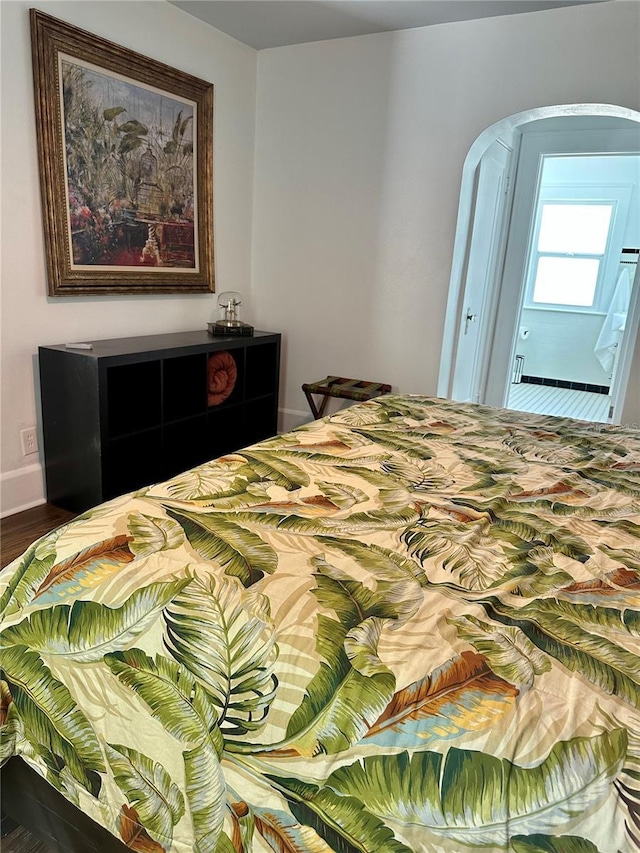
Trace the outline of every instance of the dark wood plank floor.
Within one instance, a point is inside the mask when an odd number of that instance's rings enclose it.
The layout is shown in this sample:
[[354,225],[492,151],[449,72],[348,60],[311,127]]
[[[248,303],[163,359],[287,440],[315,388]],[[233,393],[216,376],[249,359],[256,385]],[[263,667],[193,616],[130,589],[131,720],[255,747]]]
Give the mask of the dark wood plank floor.
[[22,827],[19,827],[10,834],[0,840],[0,850],[4,853],[51,853],[51,849],[37,839]]
[[74,513],[68,511],[49,504],[43,504],[0,520],[0,545],[1,567],[3,568],[10,562],[21,554],[36,539],[75,517]]
[[[44,504],[0,520],[0,567],[3,568],[22,553],[36,539],[70,520],[74,517],[74,513],[53,506],[49,504]],[[22,827],[18,827],[0,841],[1,853],[50,853],[50,848],[42,843]]]

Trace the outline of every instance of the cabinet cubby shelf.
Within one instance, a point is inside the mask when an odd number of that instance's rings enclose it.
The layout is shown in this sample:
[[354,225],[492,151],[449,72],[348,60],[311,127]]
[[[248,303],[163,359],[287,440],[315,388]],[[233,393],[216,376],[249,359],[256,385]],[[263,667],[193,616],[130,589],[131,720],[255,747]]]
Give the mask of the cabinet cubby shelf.
[[[65,344],[39,347],[39,356],[47,498],[52,504],[78,512],[129,491],[167,479],[191,467],[269,437],[276,433],[281,334],[255,331],[253,338],[212,337],[205,330],[91,342],[92,350],[66,349]],[[213,390],[219,396],[229,395],[217,405],[209,405],[209,358],[217,353],[229,353],[221,358],[228,370]],[[235,374],[235,381],[227,387],[226,380]]]

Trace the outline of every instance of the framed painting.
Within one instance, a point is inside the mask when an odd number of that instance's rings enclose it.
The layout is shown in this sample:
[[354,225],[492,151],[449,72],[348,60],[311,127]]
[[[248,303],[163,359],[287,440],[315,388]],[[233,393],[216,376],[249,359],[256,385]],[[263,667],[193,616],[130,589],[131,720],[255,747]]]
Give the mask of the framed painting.
[[32,9],[30,10],[38,150],[49,295],[53,296],[110,293],[214,292],[213,233],[213,85]]

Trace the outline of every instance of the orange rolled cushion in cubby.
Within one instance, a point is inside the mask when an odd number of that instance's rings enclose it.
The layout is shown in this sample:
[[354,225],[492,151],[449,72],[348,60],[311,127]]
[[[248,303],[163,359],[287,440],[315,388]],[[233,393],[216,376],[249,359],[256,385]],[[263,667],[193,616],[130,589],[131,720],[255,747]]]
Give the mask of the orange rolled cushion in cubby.
[[208,395],[208,405],[213,406],[221,404],[230,396],[234,389],[237,377],[237,365],[232,355],[226,351],[210,354],[208,362],[207,387]]

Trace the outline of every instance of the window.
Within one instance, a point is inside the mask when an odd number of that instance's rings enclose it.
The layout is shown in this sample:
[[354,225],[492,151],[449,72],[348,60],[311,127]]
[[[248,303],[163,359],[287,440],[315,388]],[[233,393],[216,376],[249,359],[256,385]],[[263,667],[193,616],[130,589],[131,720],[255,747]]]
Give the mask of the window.
[[547,201],[541,201],[539,205],[537,228],[537,242],[532,259],[532,281],[530,297],[530,305],[552,305],[587,309],[595,306],[599,281],[602,277],[602,269],[615,210],[615,203]]
[[612,297],[617,278],[618,260],[628,226],[629,213],[633,186],[628,182],[630,175],[637,174],[639,159],[622,156],[571,156],[541,153],[535,145],[530,165],[531,177],[535,166],[537,187],[530,225],[526,268],[524,306],[528,308],[548,309],[605,314]]

